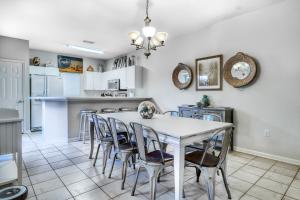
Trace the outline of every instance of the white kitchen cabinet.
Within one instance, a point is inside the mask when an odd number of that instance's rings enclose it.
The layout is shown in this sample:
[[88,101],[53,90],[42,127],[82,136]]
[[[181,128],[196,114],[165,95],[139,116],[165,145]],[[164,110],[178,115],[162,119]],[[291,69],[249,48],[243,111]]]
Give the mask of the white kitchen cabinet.
[[119,69],[118,72],[117,76],[118,78],[116,79],[120,79],[120,89],[127,89],[127,83],[126,74],[127,68],[121,68],[123,69]]
[[87,90],[93,90],[94,88],[94,72],[85,72],[84,77],[84,89]]
[[142,67],[134,66],[130,66],[130,67],[113,70],[101,73],[99,72],[85,72],[84,75],[84,89],[87,90],[107,90],[107,84],[109,80],[118,79],[120,79],[120,89],[133,89],[140,88],[142,85]]
[[55,67],[48,67],[34,66],[30,66],[29,69],[30,74],[40,75],[51,76],[58,76],[60,75],[59,68]]
[[141,88],[142,86],[142,67],[135,66],[131,66],[126,68],[126,85],[127,89],[132,89]]
[[94,89],[95,90],[105,90],[106,88],[104,77],[103,73],[94,73],[93,81]]

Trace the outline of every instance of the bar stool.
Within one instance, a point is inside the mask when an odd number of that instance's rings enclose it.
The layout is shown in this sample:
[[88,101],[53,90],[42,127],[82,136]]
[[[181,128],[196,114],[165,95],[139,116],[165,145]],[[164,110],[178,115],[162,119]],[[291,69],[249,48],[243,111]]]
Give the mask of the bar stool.
[[132,111],[136,111],[139,109],[136,107],[131,107],[133,108],[129,107],[121,107],[120,109],[119,107],[119,112],[125,112]]
[[97,110],[88,109],[84,109],[80,111],[80,126],[79,137],[80,141],[82,138],[84,143],[85,143],[86,134],[89,134],[89,130],[90,120],[91,115],[97,113]]
[[103,108],[99,111],[102,113],[115,113],[116,111],[116,109],[112,108]]

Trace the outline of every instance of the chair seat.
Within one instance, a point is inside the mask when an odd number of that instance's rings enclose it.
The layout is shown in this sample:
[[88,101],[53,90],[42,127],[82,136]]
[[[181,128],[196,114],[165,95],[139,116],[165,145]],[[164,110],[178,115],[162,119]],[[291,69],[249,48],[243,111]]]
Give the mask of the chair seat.
[[133,153],[138,153],[137,147],[135,142],[134,144],[133,142],[131,143],[127,142],[119,145],[120,151],[129,151]]
[[[204,152],[204,151],[197,150],[187,154],[186,153],[185,160],[194,164],[200,165],[200,163],[202,159]],[[216,167],[218,165],[219,159],[219,158],[211,154],[206,153],[204,160],[202,164],[202,166],[207,167]]]
[[[119,134],[118,132],[118,141],[120,141],[120,143],[126,143],[126,138],[124,136],[124,132],[120,132]],[[112,136],[107,136],[103,138],[102,141],[103,142],[109,142],[113,143],[113,139]]]
[[[148,162],[161,163],[162,163],[161,155],[161,151],[160,150],[157,150],[150,152],[146,154],[147,160]],[[164,162],[168,162],[173,160],[173,155],[169,154],[165,152],[162,152],[162,153],[164,157]]]

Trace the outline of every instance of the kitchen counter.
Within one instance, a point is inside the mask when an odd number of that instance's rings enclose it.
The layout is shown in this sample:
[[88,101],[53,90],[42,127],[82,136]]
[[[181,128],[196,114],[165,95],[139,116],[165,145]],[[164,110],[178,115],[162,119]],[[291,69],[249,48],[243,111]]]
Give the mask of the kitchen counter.
[[85,109],[91,109],[99,111],[103,108],[111,108],[117,110],[120,108],[137,108],[139,104],[143,101],[153,101],[152,98],[144,97],[84,97],[80,96],[78,97],[30,97],[31,101],[32,100],[42,101],[42,133],[46,141],[57,142],[64,142],[78,140],[79,133],[80,115],[80,110]]
[[138,101],[151,100],[151,98],[147,97],[87,97],[79,96],[77,97],[31,97],[29,98],[33,100],[50,101],[72,101],[76,102],[81,101]]

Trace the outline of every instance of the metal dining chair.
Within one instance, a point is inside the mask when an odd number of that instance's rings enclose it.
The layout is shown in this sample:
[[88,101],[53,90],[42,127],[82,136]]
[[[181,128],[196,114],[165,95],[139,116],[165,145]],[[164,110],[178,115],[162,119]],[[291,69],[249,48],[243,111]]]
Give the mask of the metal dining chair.
[[[96,137],[99,143],[97,147],[96,156],[95,155],[93,166],[97,165],[96,164],[100,148],[100,146],[102,146],[103,152],[103,164],[102,175],[103,173],[104,175],[107,162],[107,160],[109,156],[114,143],[110,128],[107,121],[105,119],[98,115],[94,114],[92,114],[93,121],[95,126],[95,129]],[[117,139],[121,141],[119,142],[126,142],[126,138],[123,135],[126,133],[119,133]]]
[[162,114],[164,115],[168,115],[176,117],[179,117],[179,112],[177,111],[167,111]]
[[[228,185],[226,174],[226,158],[229,148],[231,137],[231,133],[229,129],[225,131],[217,131],[213,136],[204,143],[204,150],[197,150],[186,154],[185,159],[187,162],[187,166],[192,166],[198,168],[204,174],[207,186],[208,194],[208,200],[215,200],[215,177],[218,170],[220,170],[222,174],[224,185],[228,195],[228,199],[231,199],[231,194]],[[221,151],[216,150],[217,140],[222,137],[221,144]]]
[[[222,117],[219,115],[212,113],[206,113],[201,115],[195,114],[193,117],[193,118],[200,119],[208,121],[215,121],[222,122]],[[189,144],[186,148],[186,152],[191,152],[197,150],[204,150],[204,144],[207,143],[207,140],[203,140],[205,141],[198,142],[194,142],[194,144],[190,145]],[[214,136],[216,137],[215,140],[216,144],[214,148],[216,149],[214,150],[219,150],[220,152],[221,147],[220,140],[221,139],[217,137],[219,136]],[[200,174],[201,176],[201,171],[196,167],[195,166],[196,172],[196,182],[199,182]]]
[[[141,167],[144,167],[147,171],[149,178],[151,189],[151,200],[156,200],[156,186],[159,176],[159,175],[163,168],[172,164],[173,159],[173,155],[169,154],[162,150],[162,144],[159,139],[158,134],[151,128],[137,123],[131,122],[130,125],[132,127],[135,137],[139,154],[139,165],[131,195],[134,196],[139,175]],[[147,147],[146,149],[145,137],[153,139],[157,141],[159,148],[160,149],[149,152]]]
[[[135,169],[135,163],[136,157],[135,157],[138,152],[137,148],[135,143],[132,142],[130,138],[129,131],[126,125],[120,120],[111,117],[107,119],[109,123],[111,128],[111,131],[114,143],[114,156],[110,172],[108,177],[111,178],[112,173],[114,166],[115,161],[117,158],[121,159],[122,167],[122,183],[121,188],[123,191],[127,173],[127,165],[131,156],[132,162]],[[120,127],[121,126],[122,126],[122,130],[126,129],[126,141],[125,143],[118,140],[117,125]]]

